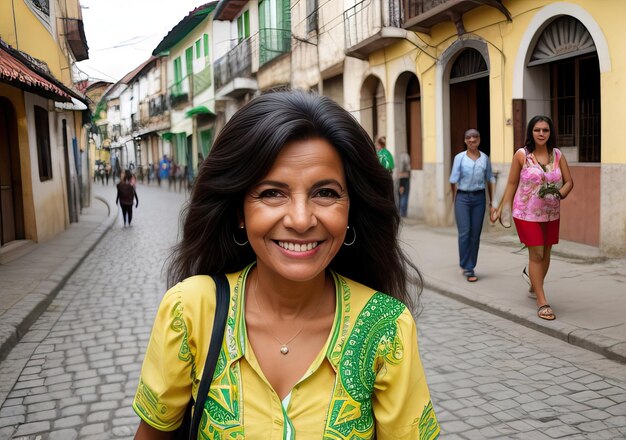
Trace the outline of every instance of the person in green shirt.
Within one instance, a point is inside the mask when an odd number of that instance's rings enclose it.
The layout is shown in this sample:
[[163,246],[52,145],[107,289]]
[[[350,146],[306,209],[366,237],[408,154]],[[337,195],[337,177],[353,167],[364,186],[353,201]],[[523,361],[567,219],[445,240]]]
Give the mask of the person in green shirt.
[[393,157],[391,153],[386,149],[386,136],[380,136],[377,140],[375,146],[376,146],[377,154],[379,161],[384,168],[390,172],[392,172],[395,166]]

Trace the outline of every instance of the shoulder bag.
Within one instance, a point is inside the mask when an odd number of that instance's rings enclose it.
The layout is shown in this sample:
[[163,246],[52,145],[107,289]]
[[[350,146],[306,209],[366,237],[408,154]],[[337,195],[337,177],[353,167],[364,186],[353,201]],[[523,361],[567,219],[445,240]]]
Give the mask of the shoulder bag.
[[208,353],[197,394],[197,399],[194,403],[193,396],[190,400],[186,408],[182,424],[176,431],[174,439],[179,440],[197,440],[199,426],[203,411],[215,370],[216,365],[222,345],[230,297],[229,284],[227,278],[223,275],[213,276],[216,286],[216,303],[214,320]]

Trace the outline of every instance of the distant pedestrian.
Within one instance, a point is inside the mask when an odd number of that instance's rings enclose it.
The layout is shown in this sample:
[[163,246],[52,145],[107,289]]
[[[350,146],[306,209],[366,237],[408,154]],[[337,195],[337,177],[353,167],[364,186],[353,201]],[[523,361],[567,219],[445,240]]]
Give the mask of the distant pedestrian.
[[536,299],[538,317],[547,320],[554,320],[556,315],[547,301],[544,289],[544,282],[549,268],[551,249],[559,240],[560,210],[560,200],[565,198],[573,188],[573,181],[566,159],[558,148],[552,120],[548,116],[538,115],[530,120],[527,127],[525,146],[517,150],[513,157],[506,189],[498,209],[490,218],[494,222],[499,219],[502,225],[502,210],[510,207],[512,201],[512,215],[520,241],[528,248],[529,257],[528,272],[525,267],[522,274],[529,277],[531,285],[531,297]]
[[174,191],[176,191],[176,181],[177,179],[179,166],[176,161],[172,161],[170,165],[169,171],[168,182],[168,189],[171,190],[173,185]]
[[393,172],[394,166],[395,166],[393,156],[386,147],[386,136],[380,136],[377,140],[375,145],[379,161],[384,168],[390,172]]
[[410,189],[411,160],[408,152],[402,152],[400,155],[398,174],[398,204],[401,217],[407,217],[408,207],[408,201]]
[[103,185],[104,183],[104,178],[106,178],[106,183],[107,187],[109,183],[109,178],[111,174],[111,166],[108,162],[104,168],[103,174],[104,172]]
[[460,266],[468,282],[474,282],[478,280],[474,270],[477,262],[480,240],[486,207],[485,187],[487,187],[490,203],[490,213],[495,212],[492,204],[495,182],[489,157],[478,149],[480,142],[480,133],[475,129],[470,129],[465,132],[464,141],[466,145],[466,150],[456,155],[454,159],[449,181],[451,185],[456,223],[458,232],[458,246]]
[[159,174],[158,172],[159,180],[159,186],[161,185],[161,181],[169,178],[170,170],[170,162],[168,159],[167,155],[164,154],[162,158],[159,163]]
[[117,191],[116,206],[119,202],[123,215],[124,227],[128,224],[130,227],[132,221],[133,199],[137,200],[134,208],[138,207],[138,197],[135,188],[131,183],[132,176],[129,170],[125,170],[123,180],[117,184]]

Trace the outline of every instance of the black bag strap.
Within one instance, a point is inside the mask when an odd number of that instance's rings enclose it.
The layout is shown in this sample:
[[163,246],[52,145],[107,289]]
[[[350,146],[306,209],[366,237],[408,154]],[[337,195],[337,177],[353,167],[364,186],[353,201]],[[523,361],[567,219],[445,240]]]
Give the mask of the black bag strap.
[[213,377],[222,345],[230,298],[230,290],[228,281],[225,275],[213,276],[216,286],[216,301],[215,314],[213,326],[208,353],[194,406],[193,416],[191,426],[189,433],[189,440],[196,440],[199,426],[204,406]]

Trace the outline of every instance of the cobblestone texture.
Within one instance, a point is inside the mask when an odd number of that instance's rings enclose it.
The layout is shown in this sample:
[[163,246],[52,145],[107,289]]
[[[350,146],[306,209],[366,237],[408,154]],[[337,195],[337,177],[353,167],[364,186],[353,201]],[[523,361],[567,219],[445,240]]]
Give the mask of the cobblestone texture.
[[418,319],[420,338],[420,349],[436,413],[442,428],[442,439],[610,439],[625,439],[626,403],[626,365],[606,359],[600,355],[574,346],[480,310],[466,306],[431,291],[425,291],[421,298],[423,310]]

